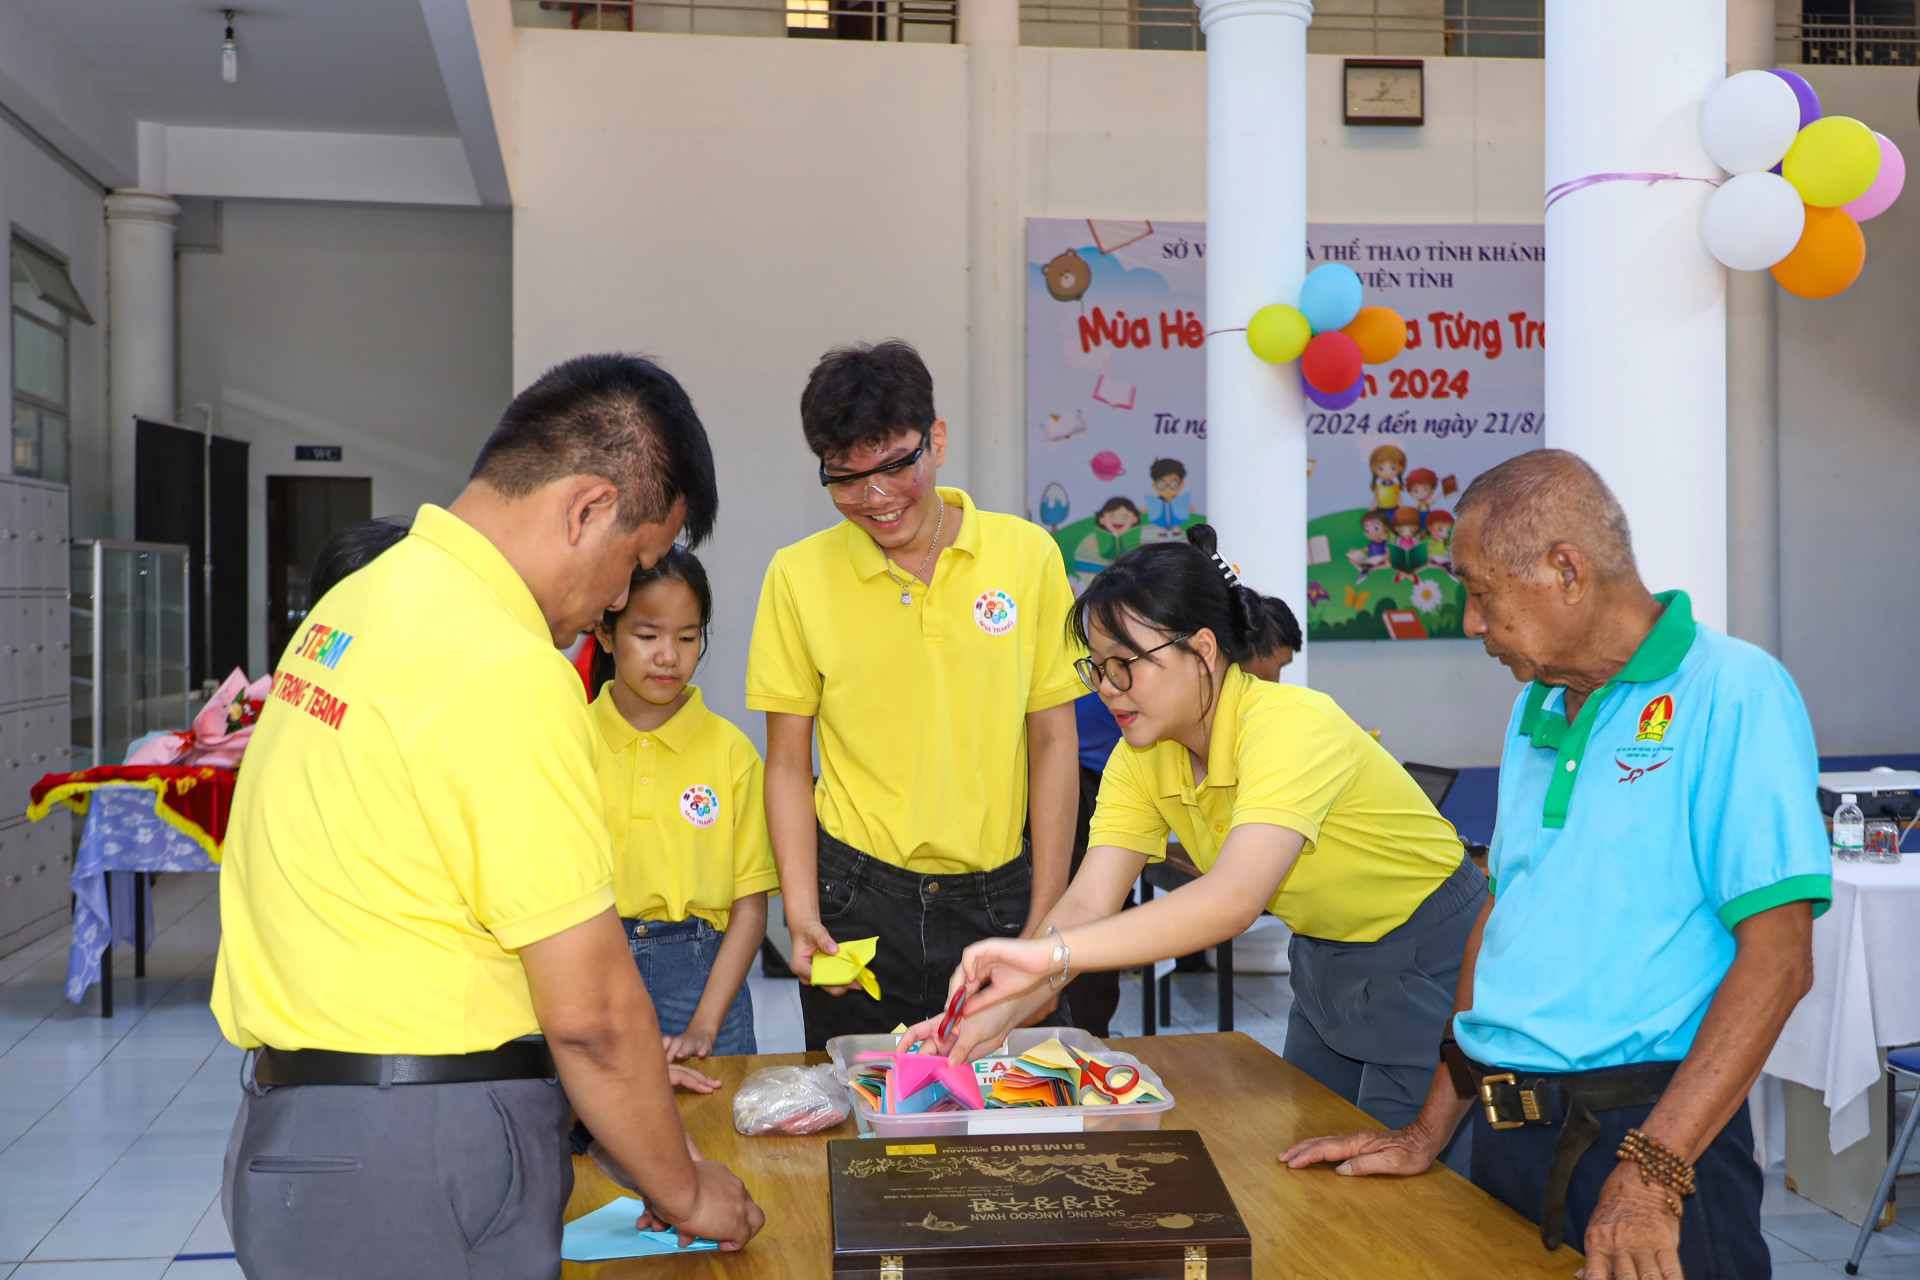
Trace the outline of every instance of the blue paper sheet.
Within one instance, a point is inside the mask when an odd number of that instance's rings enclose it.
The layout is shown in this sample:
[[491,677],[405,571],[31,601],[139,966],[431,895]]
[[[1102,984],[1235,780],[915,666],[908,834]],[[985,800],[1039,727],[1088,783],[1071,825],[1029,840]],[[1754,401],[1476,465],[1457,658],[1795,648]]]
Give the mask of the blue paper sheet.
[[644,1202],[626,1196],[567,1224],[563,1230],[562,1257],[566,1261],[585,1262],[621,1258],[663,1255],[717,1249],[717,1242],[699,1237],[684,1250],[679,1247],[676,1232],[639,1231],[635,1222],[645,1210]]

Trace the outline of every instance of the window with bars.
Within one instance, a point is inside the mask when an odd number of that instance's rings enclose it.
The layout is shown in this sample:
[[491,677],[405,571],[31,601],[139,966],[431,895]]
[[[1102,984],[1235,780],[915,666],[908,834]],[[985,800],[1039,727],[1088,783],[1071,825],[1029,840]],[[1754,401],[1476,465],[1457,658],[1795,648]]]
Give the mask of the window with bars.
[[70,424],[70,325],[75,320],[88,324],[94,323],[64,265],[55,257],[17,236],[11,240],[10,281],[12,324],[12,396],[11,473],[64,483],[69,480]]
[[1916,31],[1916,0],[1805,0],[1801,8],[1800,31],[1803,61],[1812,64],[1915,66],[1920,48],[1920,32]]

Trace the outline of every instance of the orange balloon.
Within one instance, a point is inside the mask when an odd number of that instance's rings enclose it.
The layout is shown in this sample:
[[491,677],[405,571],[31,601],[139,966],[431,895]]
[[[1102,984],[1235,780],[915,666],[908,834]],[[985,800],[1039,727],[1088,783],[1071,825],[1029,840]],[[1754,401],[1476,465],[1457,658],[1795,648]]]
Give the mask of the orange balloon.
[[1365,306],[1341,331],[1354,338],[1361,350],[1363,362],[1367,364],[1379,364],[1393,359],[1404,349],[1406,341],[1406,328],[1402,317],[1390,308],[1382,306]]
[[1823,299],[1838,294],[1854,282],[1864,266],[1865,250],[1864,236],[1854,218],[1839,207],[1807,206],[1805,230],[1792,252],[1769,269],[1784,290],[1807,299]]

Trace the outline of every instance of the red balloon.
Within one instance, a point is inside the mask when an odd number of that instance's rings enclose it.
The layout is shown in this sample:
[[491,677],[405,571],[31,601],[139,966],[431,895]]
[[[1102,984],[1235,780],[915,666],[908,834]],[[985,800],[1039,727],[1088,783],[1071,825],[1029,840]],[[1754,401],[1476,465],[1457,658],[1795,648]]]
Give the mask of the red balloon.
[[1299,359],[1302,375],[1308,384],[1325,395],[1334,395],[1351,388],[1362,375],[1362,353],[1358,342],[1345,332],[1334,330],[1314,335]]

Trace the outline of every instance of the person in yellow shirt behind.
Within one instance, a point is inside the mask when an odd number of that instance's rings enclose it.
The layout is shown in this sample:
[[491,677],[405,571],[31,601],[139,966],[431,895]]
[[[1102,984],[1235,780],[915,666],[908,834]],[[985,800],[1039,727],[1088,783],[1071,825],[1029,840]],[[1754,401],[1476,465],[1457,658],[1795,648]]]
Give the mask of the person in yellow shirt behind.
[[[967,493],[935,483],[946,450],[946,424],[936,416],[931,375],[911,345],[897,341],[832,350],[817,364],[801,397],[802,429],[841,522],[776,553],[765,577],[749,653],[746,705],[767,714],[767,808],[810,1051],[843,1033],[882,1033],[925,1017],[945,1001],[944,980],[966,943],[985,934],[1018,935],[1045,916],[1067,883],[1077,801],[1077,738],[1072,704],[1080,691],[1064,624],[1071,596],[1060,551],[1041,527],[1018,517],[979,510]],[[811,985],[814,957],[874,936],[878,1001],[858,987]],[[820,779],[815,785],[812,746],[817,729]]]
[[694,543],[711,531],[717,499],[710,445],[689,398],[671,375],[637,356],[583,356],[551,370],[513,400],[483,447],[469,483],[448,507],[421,506],[408,536],[319,598],[281,659],[234,797],[220,888],[222,934],[210,1003],[225,1037],[250,1052],[223,1175],[222,1206],[242,1272],[275,1280],[536,1280],[560,1275],[561,1220],[573,1183],[565,1136],[571,1107],[637,1181],[649,1208],[645,1221],[740,1248],[765,1220],[737,1177],[692,1151],[679,1119],[656,1021],[616,916],[611,850],[595,769],[592,724],[580,680],[558,649],[624,601],[634,566],[658,560],[683,529]]
[[[1257,679],[1239,666],[1264,620],[1263,602],[1216,555],[1213,530],[1203,524],[1188,531],[1192,545],[1168,543],[1136,548],[1099,575],[1075,604],[1071,626],[1090,652],[1078,669],[1115,718],[1123,735],[1104,770],[1084,863],[1038,938],[982,940],[967,948],[952,983],[974,989],[959,1027],[941,1048],[959,1061],[992,1050],[1071,973],[1146,966],[1235,938],[1268,908],[1291,927],[1292,1005],[1283,1057],[1391,1128],[1406,1124],[1419,1112],[1434,1074],[1467,939],[1489,899],[1486,879],[1466,857],[1462,843],[1403,767],[1323,693]],[[1147,862],[1162,859],[1171,832],[1205,874],[1164,896],[1121,915],[1119,909]],[[935,1039],[937,1019],[909,1030],[902,1043]]]
[[676,546],[649,569],[635,571],[624,610],[608,612],[595,631],[601,651],[595,674],[614,668],[591,705],[598,736],[598,772],[614,848],[614,894],[630,948],[655,1007],[669,1060],[757,1053],[753,1008],[746,980],[765,934],[768,894],[779,885],[765,820],[762,758],[741,730],[706,708],[699,688],[689,684],[704,654],[713,608],[705,569],[693,553]]

